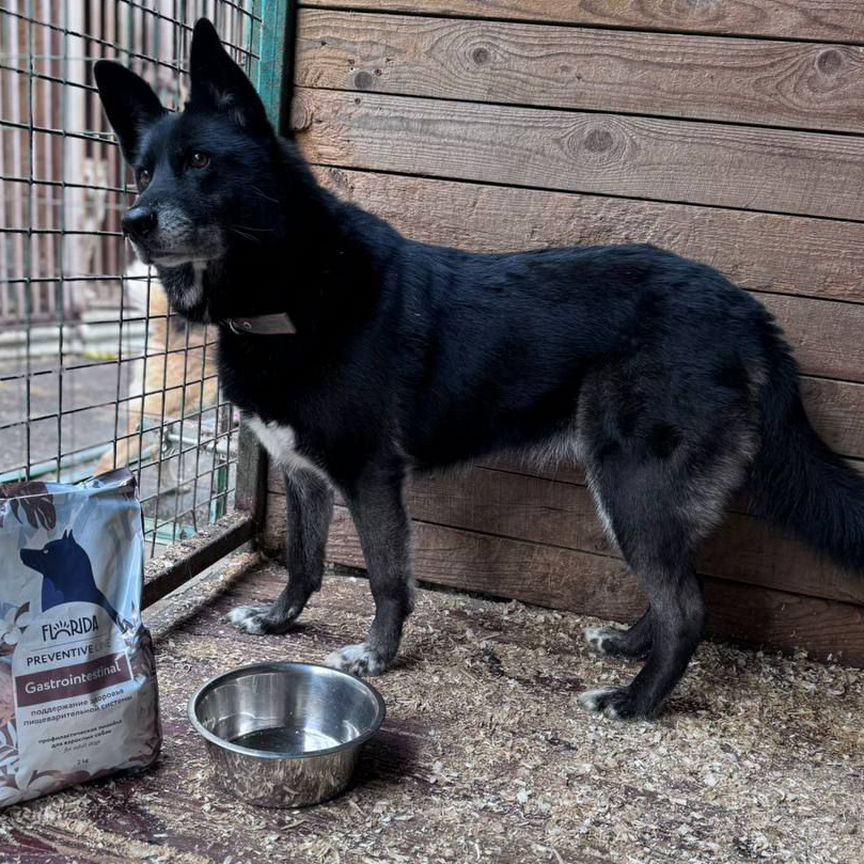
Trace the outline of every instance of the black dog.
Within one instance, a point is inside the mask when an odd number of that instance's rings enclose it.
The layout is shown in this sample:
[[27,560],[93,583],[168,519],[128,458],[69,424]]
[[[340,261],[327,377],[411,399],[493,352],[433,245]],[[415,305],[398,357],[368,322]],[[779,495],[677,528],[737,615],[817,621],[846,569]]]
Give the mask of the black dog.
[[706,614],[692,556],[699,543],[723,519],[724,507],[737,489],[750,488],[755,508],[847,566],[864,565],[864,481],[824,444],[809,425],[799,394],[797,367],[774,321],[757,301],[711,268],[647,246],[591,247],[505,255],[477,255],[412,242],[378,219],[320,189],[292,143],[276,137],[252,85],[223,49],[210,23],[198,21],[191,48],[191,97],[183,113],[168,114],[145,81],[115,63],[98,62],[95,76],[106,112],[138,181],[139,195],[123,226],[143,261],[154,264],[176,311],[191,319],[220,325],[220,368],[226,392],[285,472],[288,495],[288,586],[271,607],[234,609],[230,620],[249,633],[285,633],[320,583],[334,484],[342,492],[354,517],[366,559],[377,612],[366,642],[333,654],[329,662],[356,673],[380,674],[394,658],[412,602],[408,524],[402,489],[408,472],[450,465],[505,449],[543,458],[577,457],[584,466],[605,527],[650,594],[650,609],[630,630],[592,629],[586,637],[598,651],[648,659],[630,686],[584,693],[585,706],[620,718],[653,716],[680,678],[703,632]]
[[118,627],[125,628],[113,606],[96,584],[90,560],[84,548],[78,544],[71,530],[64,533],[61,539],[49,542],[41,549],[20,549],[20,557],[24,565],[42,574],[41,608],[43,612],[58,605],[74,602],[88,602],[102,607]]

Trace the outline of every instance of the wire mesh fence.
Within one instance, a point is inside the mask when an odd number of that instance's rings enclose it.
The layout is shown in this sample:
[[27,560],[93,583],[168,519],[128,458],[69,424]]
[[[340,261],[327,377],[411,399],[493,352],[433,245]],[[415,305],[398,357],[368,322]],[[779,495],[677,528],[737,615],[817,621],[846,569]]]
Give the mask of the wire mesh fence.
[[0,0],[0,408],[0,483],[28,479],[73,481],[126,464],[136,472],[144,508],[149,551],[191,535],[232,508],[236,481],[237,416],[221,396],[216,373],[215,332],[172,316],[159,280],[134,259],[120,232],[120,219],[134,197],[127,171],[99,104],[92,77],[92,62],[103,57],[120,60],[147,79],[168,108],[182,105],[192,26],[201,15],[212,19],[231,54],[253,76],[260,33],[259,0]]

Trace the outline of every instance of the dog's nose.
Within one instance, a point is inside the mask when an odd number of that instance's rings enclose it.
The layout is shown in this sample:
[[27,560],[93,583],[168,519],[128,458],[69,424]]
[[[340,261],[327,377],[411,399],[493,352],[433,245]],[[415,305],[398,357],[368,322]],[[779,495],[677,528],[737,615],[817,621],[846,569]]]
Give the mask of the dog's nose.
[[146,207],[135,207],[127,212],[122,221],[122,228],[124,233],[133,239],[143,239],[153,231],[156,226],[157,220],[156,210]]

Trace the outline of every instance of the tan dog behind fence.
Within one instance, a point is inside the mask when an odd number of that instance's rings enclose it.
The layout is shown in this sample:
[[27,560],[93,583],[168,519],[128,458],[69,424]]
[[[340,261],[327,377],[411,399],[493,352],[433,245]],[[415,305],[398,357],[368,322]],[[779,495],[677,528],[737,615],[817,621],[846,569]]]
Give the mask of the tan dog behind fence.
[[214,342],[207,344],[206,330],[203,326],[190,324],[170,312],[165,291],[156,277],[147,278],[148,267],[135,260],[125,272],[126,309],[134,316],[146,317],[147,335],[141,359],[136,360],[130,378],[125,403],[127,416],[126,431],[121,435],[118,428],[117,440],[98,463],[95,473],[99,474],[140,461],[142,444],[155,433],[164,433],[167,427],[185,418],[197,428],[201,413],[217,404],[218,394],[216,351]]

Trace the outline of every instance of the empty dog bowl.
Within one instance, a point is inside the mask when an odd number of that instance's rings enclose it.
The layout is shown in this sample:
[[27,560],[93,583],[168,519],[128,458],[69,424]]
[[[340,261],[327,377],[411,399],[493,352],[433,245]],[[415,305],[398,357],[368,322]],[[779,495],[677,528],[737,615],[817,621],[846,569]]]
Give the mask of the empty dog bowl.
[[250,803],[269,807],[298,807],[317,803],[340,793],[350,781],[362,745],[377,732],[385,716],[384,701],[375,689],[360,679],[326,666],[286,662],[260,664],[240,668],[207,681],[189,700],[189,718],[194,728],[204,737],[218,783],[230,793]]

